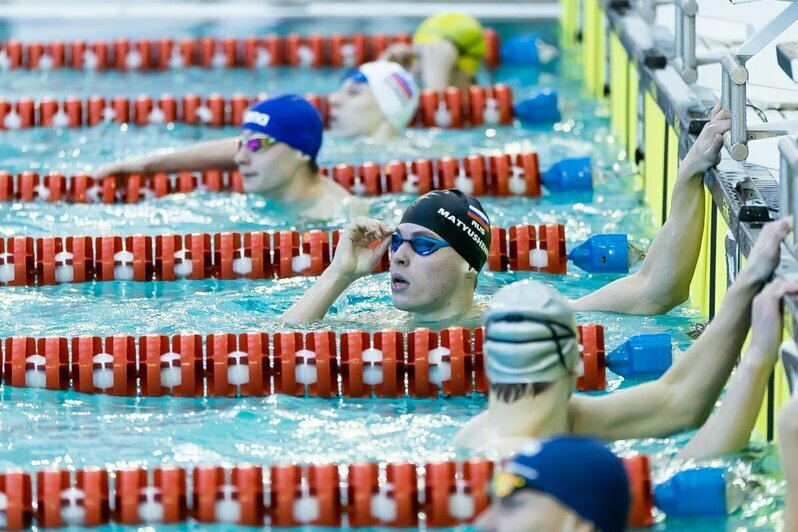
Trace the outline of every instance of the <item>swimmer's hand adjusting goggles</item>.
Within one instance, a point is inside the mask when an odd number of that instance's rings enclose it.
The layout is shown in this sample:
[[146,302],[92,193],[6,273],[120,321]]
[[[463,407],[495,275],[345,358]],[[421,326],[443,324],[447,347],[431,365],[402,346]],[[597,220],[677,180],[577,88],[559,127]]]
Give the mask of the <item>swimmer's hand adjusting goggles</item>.
[[238,150],[241,150],[245,146],[250,153],[261,153],[266,151],[279,142],[279,141],[271,137],[255,137],[247,139],[246,140],[239,137],[238,142]]
[[410,239],[404,239],[398,232],[394,232],[391,236],[391,248],[392,252],[396,252],[403,243],[407,242],[411,247],[415,253],[421,256],[428,256],[440,249],[446,247],[452,247],[447,242],[422,235],[416,236]]

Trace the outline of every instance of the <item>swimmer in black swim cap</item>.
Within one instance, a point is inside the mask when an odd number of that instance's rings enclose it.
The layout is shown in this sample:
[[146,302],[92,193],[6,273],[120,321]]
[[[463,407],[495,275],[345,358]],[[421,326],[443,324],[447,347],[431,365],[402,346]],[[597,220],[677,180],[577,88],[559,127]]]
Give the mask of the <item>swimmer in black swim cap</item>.
[[454,189],[443,191],[433,191],[417,199],[405,212],[398,226],[394,229],[375,219],[358,218],[343,232],[332,263],[312,288],[281,317],[285,322],[302,323],[321,319],[332,304],[353,281],[372,272],[384,253],[390,248],[390,273],[392,300],[395,308],[413,313],[421,321],[439,321],[462,315],[472,308],[477,276],[487,260],[490,244],[490,222],[478,200]]

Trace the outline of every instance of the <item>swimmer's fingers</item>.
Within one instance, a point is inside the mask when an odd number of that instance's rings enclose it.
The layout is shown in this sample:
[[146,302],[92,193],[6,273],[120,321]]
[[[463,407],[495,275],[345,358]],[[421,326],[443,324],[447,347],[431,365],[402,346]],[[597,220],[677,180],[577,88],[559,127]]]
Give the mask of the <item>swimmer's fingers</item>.
[[354,238],[365,239],[369,243],[384,237],[390,235],[390,228],[382,222],[375,219],[364,217],[356,217],[350,226]]
[[395,43],[387,48],[380,56],[380,59],[395,62],[408,69],[412,66],[416,59],[417,53],[412,46],[405,43]]
[[710,120],[714,120],[720,111],[723,110],[722,106],[720,101],[718,101],[712,109],[710,113]]
[[379,243],[373,250],[377,260],[381,259],[386,253],[391,242],[391,239],[386,236]]
[[780,262],[780,246],[782,241],[792,229],[792,218],[785,218],[777,221],[765,224],[753,247],[749,256],[749,260],[744,269],[758,282],[768,282]]

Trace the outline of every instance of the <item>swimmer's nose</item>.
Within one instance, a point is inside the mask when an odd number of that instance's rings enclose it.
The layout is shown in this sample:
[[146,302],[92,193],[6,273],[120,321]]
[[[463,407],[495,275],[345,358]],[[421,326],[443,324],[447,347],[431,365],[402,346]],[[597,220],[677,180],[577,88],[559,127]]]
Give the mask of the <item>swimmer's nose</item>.
[[249,163],[251,159],[250,158],[249,150],[245,146],[241,146],[238,150],[235,156],[234,160],[237,165],[241,166]]
[[391,253],[391,262],[396,265],[407,266],[409,263],[410,252],[411,254],[412,252],[411,246],[407,242],[403,242],[396,251]]
[[331,107],[339,107],[341,103],[341,90],[339,90],[332,93],[328,95],[328,101]]

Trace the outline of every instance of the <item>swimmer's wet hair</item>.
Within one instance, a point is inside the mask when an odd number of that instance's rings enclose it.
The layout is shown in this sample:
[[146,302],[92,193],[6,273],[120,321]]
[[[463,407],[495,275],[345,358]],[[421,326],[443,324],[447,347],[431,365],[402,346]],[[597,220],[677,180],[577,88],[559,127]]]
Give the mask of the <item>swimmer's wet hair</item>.
[[312,173],[316,174],[319,173],[320,168],[319,167],[318,163],[314,160],[309,160],[308,163],[310,169]]
[[498,400],[504,403],[511,404],[525,397],[540,395],[550,388],[555,383],[551,382],[537,382],[535,383],[507,384],[490,384],[490,391],[493,392]]

